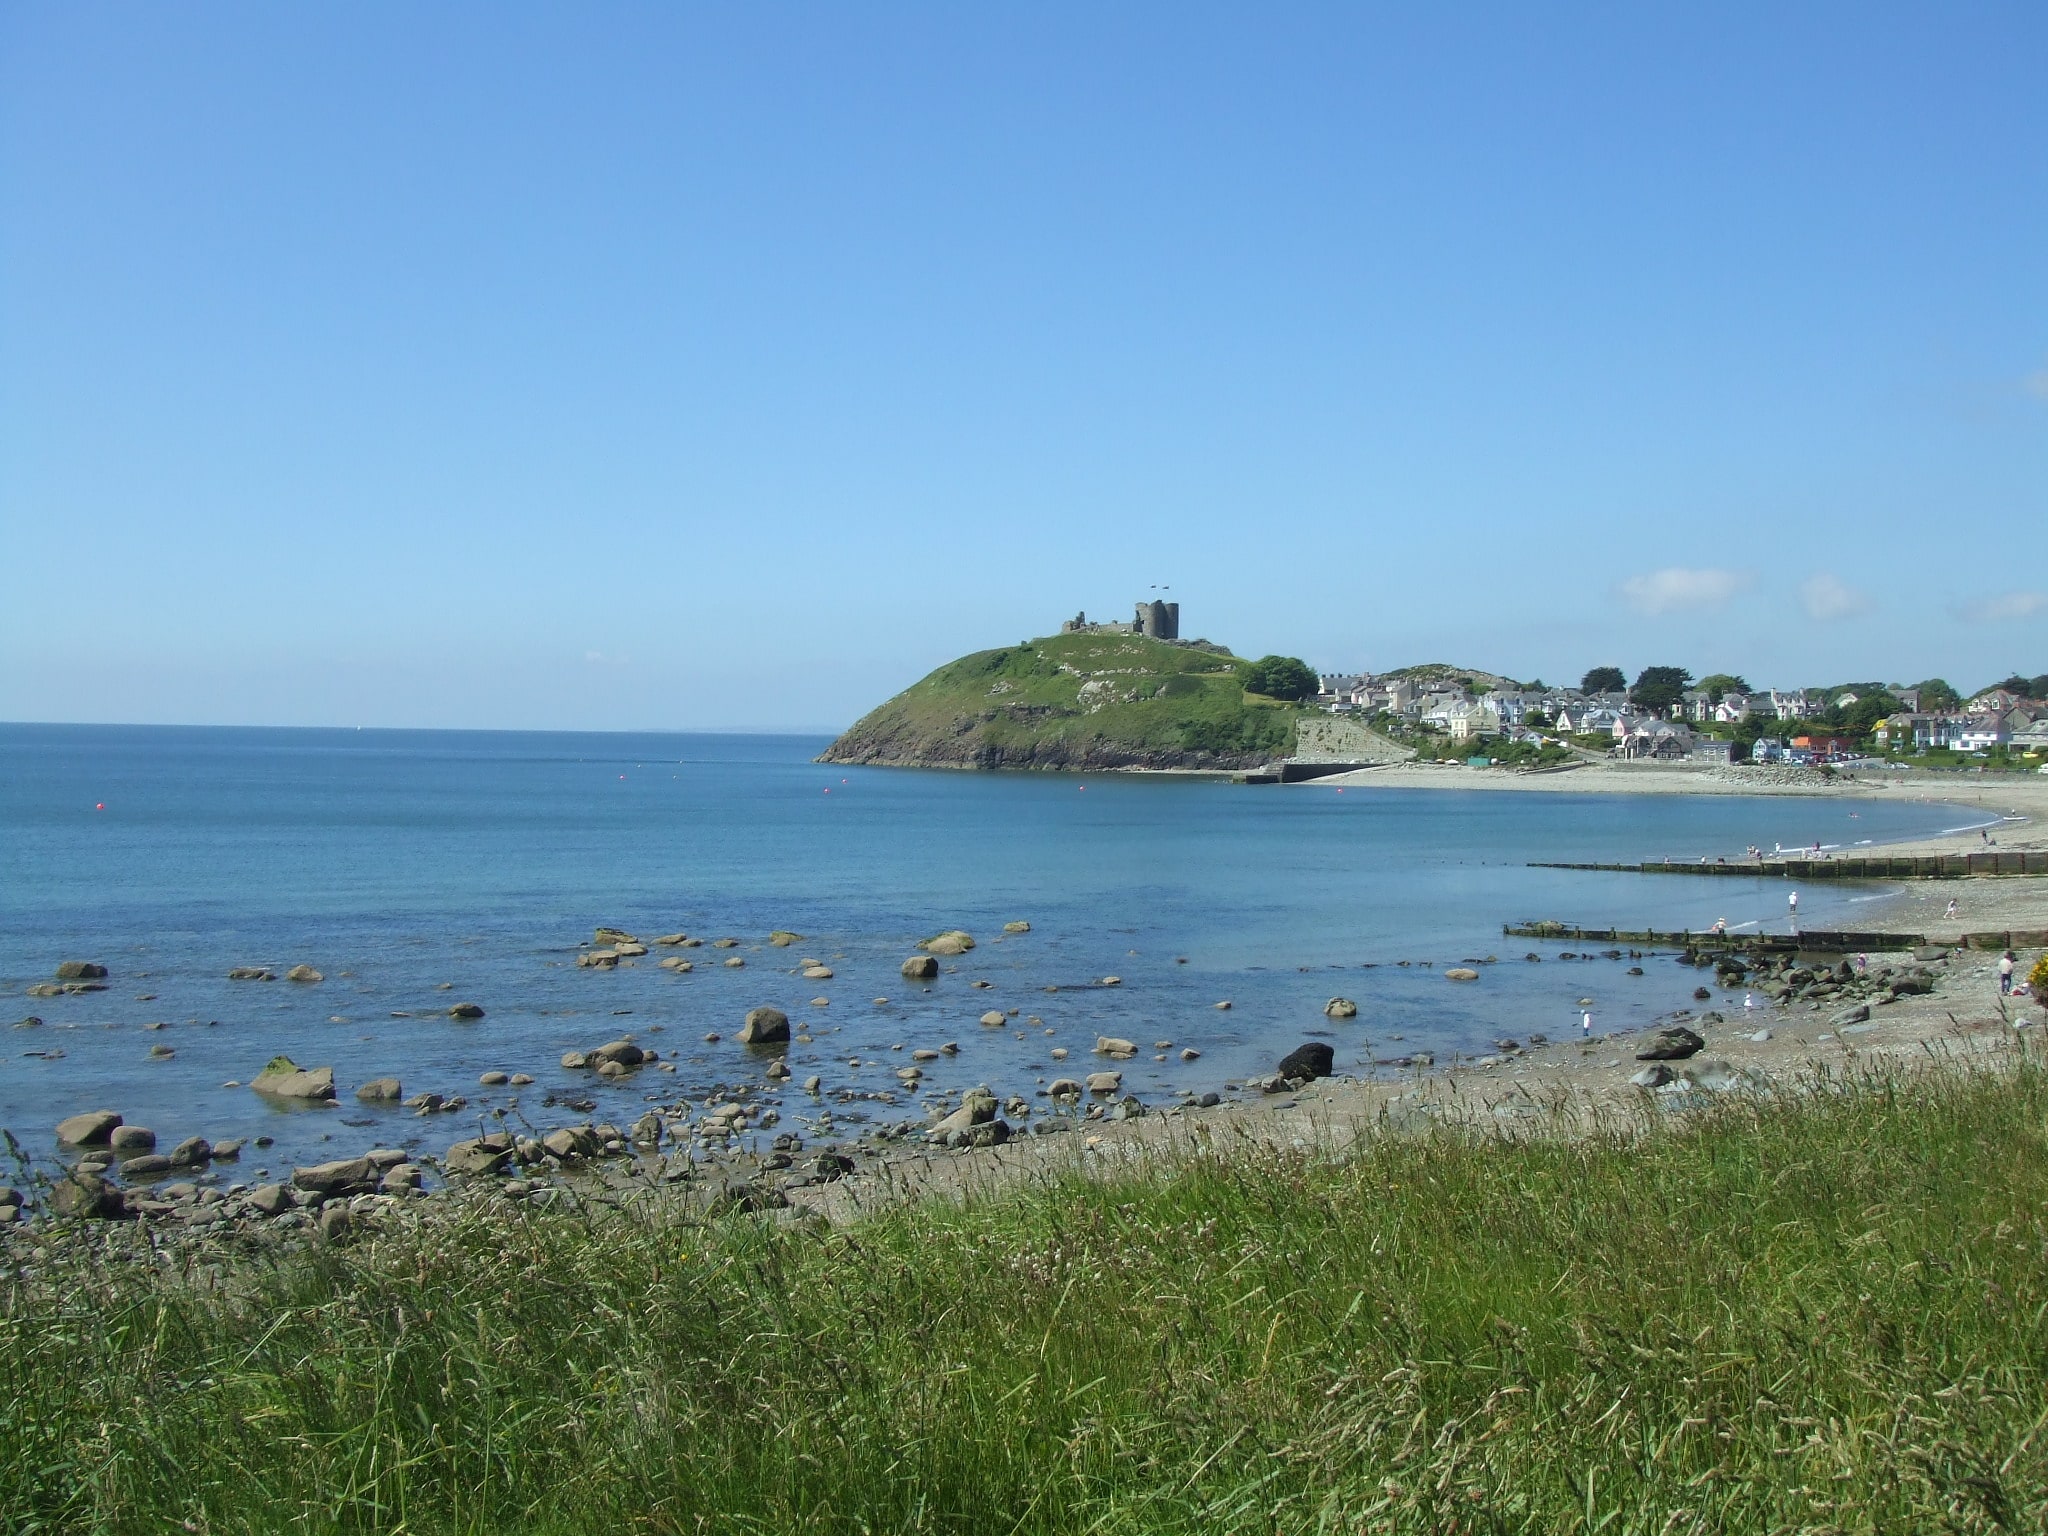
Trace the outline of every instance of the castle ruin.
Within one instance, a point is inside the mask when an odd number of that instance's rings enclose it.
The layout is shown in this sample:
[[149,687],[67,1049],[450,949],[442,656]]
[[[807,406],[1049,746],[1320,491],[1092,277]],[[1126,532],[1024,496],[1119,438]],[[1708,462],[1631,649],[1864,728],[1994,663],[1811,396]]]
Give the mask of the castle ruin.
[[1175,641],[1179,639],[1179,606],[1177,602],[1154,600],[1137,602],[1133,622],[1125,623],[1088,621],[1084,611],[1062,623],[1060,633],[1065,634],[1081,633],[1102,634],[1134,634],[1162,640]]

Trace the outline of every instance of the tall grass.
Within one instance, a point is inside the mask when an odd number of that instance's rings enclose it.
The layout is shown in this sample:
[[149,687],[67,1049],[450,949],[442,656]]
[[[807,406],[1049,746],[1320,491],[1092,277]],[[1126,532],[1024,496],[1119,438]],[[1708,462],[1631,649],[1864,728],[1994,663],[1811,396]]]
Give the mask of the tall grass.
[[2015,1070],[1725,1109],[1647,1138],[1385,1140],[1342,1160],[1259,1145],[1191,1146],[1158,1170],[1113,1183],[1074,1178],[964,1208],[931,1202],[828,1233],[766,1227],[753,1217],[694,1227],[670,1212],[546,1214],[482,1208],[354,1243],[245,1262],[213,1286],[204,1275],[62,1256],[9,1284],[0,1336],[0,1525],[9,1530],[547,1532],[1498,1532],[2041,1531],[2048,1510],[2048,1079],[2025,1062]]

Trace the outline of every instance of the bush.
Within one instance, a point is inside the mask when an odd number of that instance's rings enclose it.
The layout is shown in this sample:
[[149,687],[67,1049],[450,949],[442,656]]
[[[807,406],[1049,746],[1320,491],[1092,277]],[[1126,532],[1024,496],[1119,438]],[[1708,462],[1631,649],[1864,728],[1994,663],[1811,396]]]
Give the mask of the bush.
[[1248,666],[1241,677],[1246,691],[1284,700],[1297,701],[1313,697],[1319,688],[1319,679],[1312,669],[1299,659],[1269,654]]
[[2048,952],[2044,952],[2037,960],[2028,975],[2029,992],[2038,1005],[2048,1009]]

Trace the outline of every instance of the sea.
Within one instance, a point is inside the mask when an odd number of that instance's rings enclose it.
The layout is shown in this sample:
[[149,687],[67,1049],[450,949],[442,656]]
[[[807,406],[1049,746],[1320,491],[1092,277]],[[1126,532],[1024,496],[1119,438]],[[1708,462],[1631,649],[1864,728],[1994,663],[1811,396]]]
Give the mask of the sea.
[[[1851,848],[1975,825],[1977,813],[1933,802],[1237,785],[1195,776],[862,769],[816,763],[822,736],[135,727],[0,724],[0,994],[0,1123],[30,1156],[53,1155],[55,1121],[81,1110],[112,1108],[160,1137],[272,1138],[244,1162],[282,1168],[386,1145],[433,1153],[480,1129],[632,1120],[650,1106],[768,1087],[769,1054],[732,1042],[749,1008],[782,1008],[799,1034],[786,1053],[794,1082],[819,1075],[823,1098],[781,1089],[785,1127],[814,1126],[816,1106],[832,1102],[837,1135],[924,1116],[926,1099],[985,1082],[1007,1097],[1104,1065],[1090,1050],[1102,1034],[1136,1041],[1124,1089],[1150,1104],[1238,1088],[1309,1038],[1329,1041],[1341,1073],[1396,1073],[1401,1056],[1490,1052],[1499,1038],[1631,1031],[1694,1003],[1702,974],[1668,957],[1560,959],[1569,946],[1504,937],[1502,925],[1533,919],[1643,929],[1786,927],[1786,882],[1545,870],[1531,861],[1738,857],[1748,845]],[[276,1055],[336,1071],[338,1101],[315,1110],[276,1103],[244,1086]],[[604,971],[576,966],[598,925],[707,940]],[[560,1066],[562,1055],[627,1035],[673,1064],[614,1082]],[[357,1102],[355,1086],[382,1075],[468,1104],[433,1116]],[[1800,891],[1803,925],[1853,928],[1872,888],[1821,885]],[[929,984],[899,974],[919,940],[955,928],[978,940]],[[70,959],[107,966],[106,991],[37,999],[25,994]],[[950,1045],[914,1092],[896,1078],[912,1050]],[[481,1085],[489,1071],[532,1075],[530,1087]],[[1325,1017],[1333,996],[1357,1002],[1355,1021]],[[1459,962],[1480,962],[1478,982],[1445,981]],[[325,976],[312,985],[282,979],[301,963]],[[270,969],[276,981],[229,980],[240,967]],[[457,1001],[484,1009],[471,1023],[447,1016]],[[801,979],[801,961],[828,966],[831,980]],[[658,967],[672,953],[694,962],[688,974]]]

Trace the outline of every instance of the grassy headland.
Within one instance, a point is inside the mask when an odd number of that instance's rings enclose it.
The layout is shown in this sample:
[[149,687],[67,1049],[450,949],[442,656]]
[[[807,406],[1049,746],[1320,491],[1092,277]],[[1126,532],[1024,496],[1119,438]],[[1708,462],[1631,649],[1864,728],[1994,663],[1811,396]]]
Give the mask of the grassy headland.
[[987,768],[1237,768],[1258,765],[1293,750],[1295,710],[1244,692],[1240,675],[1247,663],[1221,648],[1161,641],[1139,636],[1083,633],[1042,638],[1014,647],[971,654],[938,669],[864,717],[832,744],[821,760],[844,763]]
[[1272,1144],[1188,1145],[1153,1169],[1118,1179],[1067,1178],[972,1205],[922,1201],[838,1230],[774,1227],[749,1217],[691,1226],[660,1204],[571,1215],[462,1203],[363,1238],[185,1274],[43,1235],[10,1242],[0,1353],[0,1524],[10,1531],[819,1532],[1615,1532],[2041,1530],[2048,1507],[2048,1074],[2022,1059],[2003,1072],[1952,1073],[1713,1109],[1683,1123],[1578,1136],[1381,1138],[1342,1158]]

